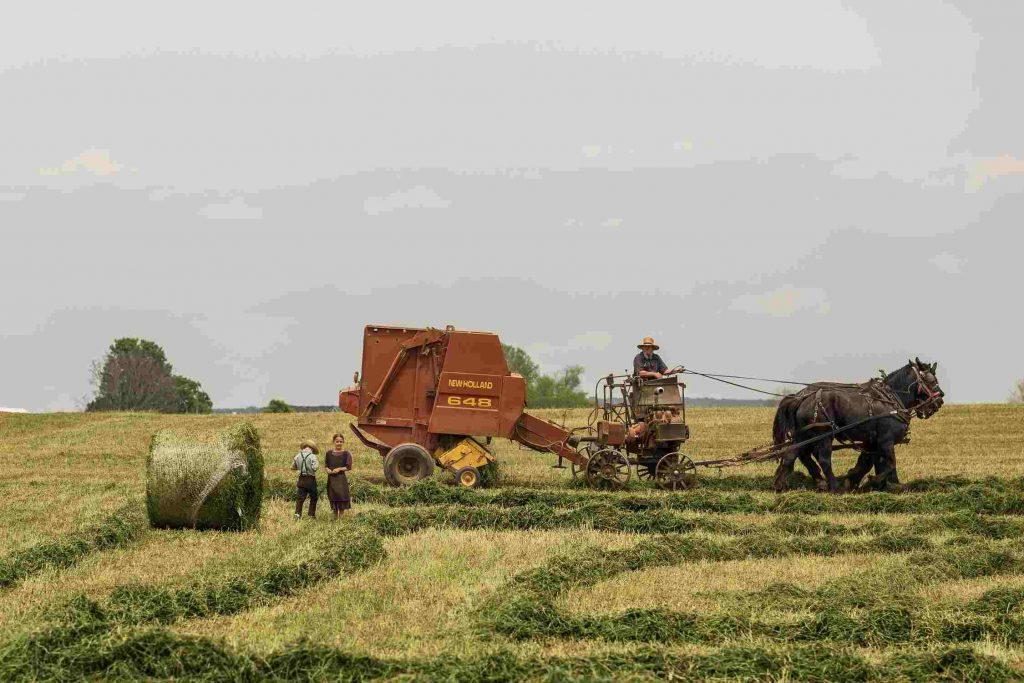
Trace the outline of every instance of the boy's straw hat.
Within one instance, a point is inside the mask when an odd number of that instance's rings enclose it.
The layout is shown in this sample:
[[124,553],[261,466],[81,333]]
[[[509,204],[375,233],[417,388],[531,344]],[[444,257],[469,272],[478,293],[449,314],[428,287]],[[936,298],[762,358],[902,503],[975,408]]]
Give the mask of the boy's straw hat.
[[319,454],[318,448],[315,441],[308,439],[301,441],[300,448],[309,447],[315,454]]

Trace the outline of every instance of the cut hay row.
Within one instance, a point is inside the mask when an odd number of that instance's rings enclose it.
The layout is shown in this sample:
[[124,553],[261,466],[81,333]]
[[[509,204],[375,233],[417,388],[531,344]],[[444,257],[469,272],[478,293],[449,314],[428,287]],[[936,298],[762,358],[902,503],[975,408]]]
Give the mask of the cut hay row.
[[151,525],[155,527],[236,530],[250,529],[256,526],[260,514],[264,485],[264,465],[259,436],[255,428],[249,423],[243,423],[225,431],[214,431],[198,429],[165,429],[153,436],[147,460],[146,504]]
[[[872,569],[833,581],[810,593],[775,585],[732,601],[732,609],[712,614],[677,612],[659,609],[634,609],[611,616],[572,615],[557,607],[557,597],[570,590],[584,588],[624,572],[671,563],[673,551],[641,544],[619,551],[590,550],[552,559],[546,565],[519,575],[478,610],[478,625],[482,630],[519,641],[554,639],[601,639],[606,641],[714,644],[730,638],[753,637],[784,643],[827,641],[865,646],[884,646],[900,643],[958,642],[992,640],[1012,645],[1024,637],[1024,613],[1015,612],[1024,602],[1024,590],[994,589],[964,608],[945,614],[922,609],[916,593],[924,584],[1024,572],[1024,551],[1020,546],[954,539],[952,544],[911,553],[883,571]],[[766,622],[750,616],[768,610],[813,611],[811,620]],[[709,555],[734,559],[735,552],[711,545]],[[774,553],[784,552],[786,542],[779,540]],[[769,551],[763,545],[754,552]]]
[[[575,504],[579,495],[604,497],[643,496],[654,498],[664,495],[648,487],[639,485],[617,494],[590,491],[579,480],[528,485],[508,484],[495,489],[471,491],[444,484],[435,479],[429,479],[411,488],[398,489],[369,483],[356,478],[352,483],[355,501],[400,506],[419,504],[459,503],[470,504],[488,495],[511,496],[538,494],[562,498],[568,495],[568,504]],[[994,477],[971,479],[960,476],[918,478],[902,485],[902,493],[888,493],[893,497],[909,494],[937,493],[979,495],[986,499],[1013,494],[1024,494],[1024,477],[1002,479]],[[772,495],[773,476],[701,477],[699,491],[760,493]],[[270,498],[294,501],[296,495],[295,482],[268,478],[265,484],[265,495]],[[813,480],[797,473],[794,477],[791,494],[816,493]]]
[[[827,606],[819,610],[809,619],[766,621],[755,618],[746,613],[713,613],[679,612],[656,609],[633,609],[614,616],[572,616],[559,611],[549,604],[541,604],[531,616],[532,635],[528,639],[598,639],[610,642],[631,642],[714,645],[731,639],[754,638],[779,644],[823,642],[868,647],[914,644],[918,646],[939,643],[949,644],[988,641],[1015,647],[1024,637],[1024,619],[1020,616],[1003,616],[995,618],[966,617],[956,614],[935,615],[903,606],[878,607],[853,611]],[[515,639],[524,639],[520,630]]]
[[623,512],[611,507],[594,506],[574,509],[559,509],[540,504],[512,507],[483,506],[475,507],[445,506],[424,506],[386,511],[375,510],[362,513],[358,516],[358,521],[384,536],[397,536],[432,528],[448,528],[464,530],[482,529],[511,531],[524,530],[588,529],[601,531],[646,534],[659,533],[688,533],[698,531],[723,534],[739,534],[747,531],[732,522],[707,516],[694,516],[665,511],[646,513]]
[[[951,492],[970,487],[981,487],[988,490],[1003,492],[1009,491],[1024,492],[1024,477],[1000,478],[992,476],[977,478],[951,475],[949,476],[933,476],[916,478],[900,485],[899,489],[904,493]],[[708,490],[726,491],[773,492],[774,475],[730,476],[717,477],[712,475],[700,477],[700,487]],[[790,485],[791,490],[799,490],[816,491],[815,481],[801,472],[791,476]]]
[[359,515],[358,520],[384,536],[395,536],[431,528],[514,530],[542,530],[579,529],[638,534],[680,534],[700,531],[713,534],[740,535],[773,532],[803,536],[825,535],[837,538],[859,534],[882,535],[923,535],[939,533],[965,534],[976,537],[999,539],[1024,537],[1024,521],[1006,518],[996,518],[964,512],[918,518],[906,525],[896,525],[880,520],[850,525],[793,515],[777,516],[764,525],[744,525],[707,513],[683,513],[662,509],[642,511],[623,510],[611,503],[598,502],[571,509],[555,508],[540,503],[511,507],[493,506],[420,506],[389,511],[368,511]]
[[123,546],[134,542],[142,536],[148,526],[140,505],[130,504],[119,509],[95,525],[63,535],[59,537],[10,554],[0,559],[0,590],[8,588],[20,581],[47,568],[69,568],[92,553]]
[[380,562],[386,554],[379,538],[360,526],[322,532],[317,537],[300,539],[298,548],[283,559],[265,567],[221,581],[196,581],[188,585],[176,587],[156,585],[121,585],[104,601],[95,601],[84,596],[78,596],[70,601],[62,618],[70,623],[96,619],[127,625],[154,622],[167,624],[187,619],[239,613],[292,595],[311,586],[365,569]]
[[[634,511],[663,509],[677,511],[752,514],[933,514],[960,512],[994,515],[1024,515],[1024,489],[993,486],[986,482],[974,482],[955,489],[902,494],[880,493],[841,495],[826,495],[814,492],[793,492],[781,495],[699,489],[673,494],[659,492],[627,493],[541,488],[504,488],[492,490],[472,490],[442,484],[434,480],[426,480],[410,487],[394,488],[355,480],[352,484],[353,501],[397,507],[421,505],[502,506],[547,505],[553,507],[575,507],[598,503]],[[268,490],[272,496],[285,498],[294,495],[294,488],[275,483]]]
[[213,639],[179,635],[163,628],[125,631],[99,618],[69,626],[62,626],[16,639],[0,648],[0,679],[7,681],[65,680],[109,678],[134,679],[314,681],[319,680],[355,681],[407,679],[426,680],[485,680],[489,681],[630,679],[635,680],[725,680],[891,681],[895,680],[1004,681],[1019,680],[1019,674],[997,659],[966,648],[935,648],[904,650],[888,656],[868,659],[850,647],[721,647],[702,654],[683,654],[663,648],[641,647],[626,653],[602,653],[585,657],[525,656],[507,648],[481,654],[447,654],[434,658],[385,659],[302,643],[265,655],[239,651]]
[[932,542],[918,536],[891,534],[845,541],[829,537],[799,538],[762,533],[722,541],[700,536],[659,536],[647,538],[627,548],[613,551],[597,547],[553,558],[540,567],[519,574],[480,606],[477,620],[482,629],[518,640],[544,638],[552,617],[556,622],[563,619],[554,604],[561,593],[588,587],[621,573],[657,567],[704,561],[712,562],[797,556],[830,556],[876,552],[904,552],[933,548]]

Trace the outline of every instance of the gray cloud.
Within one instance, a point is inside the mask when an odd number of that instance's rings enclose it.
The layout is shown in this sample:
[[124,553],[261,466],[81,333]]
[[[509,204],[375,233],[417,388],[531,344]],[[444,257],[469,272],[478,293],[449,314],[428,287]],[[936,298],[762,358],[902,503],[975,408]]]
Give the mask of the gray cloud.
[[[939,360],[954,400],[1001,400],[1021,368],[1012,361],[1022,324],[1005,312],[1020,254],[1024,188],[1021,96],[1012,66],[1024,61],[1016,32],[1023,11],[1015,3],[810,4],[797,5],[645,6],[651,22],[624,21],[620,8],[587,3],[586,24],[527,4],[485,29],[470,7],[463,25],[420,15],[418,30],[372,28],[385,18],[375,9],[340,15],[333,4],[298,31],[274,25],[277,40],[216,30],[230,12],[218,9],[193,33],[173,28],[191,12],[187,3],[163,25],[111,33],[91,14],[73,30],[30,35],[40,16],[28,8],[21,32],[0,28],[0,88],[5,95],[4,126],[0,128],[0,290],[6,293],[0,325],[0,405],[40,409],[68,407],[88,391],[88,366],[118,334],[153,336],[182,371],[201,379],[219,405],[259,403],[276,394],[301,403],[327,403],[358,363],[360,329],[364,323],[447,324],[499,331],[505,340],[527,347],[547,369],[583,363],[590,379],[628,364],[637,337],[650,333],[664,340],[667,359],[704,369],[796,377],[860,378],[916,355]],[[255,3],[238,9],[258,25],[281,10]],[[691,392],[735,396],[738,392],[694,378]]]
[[200,209],[198,213],[204,217],[213,220],[259,220],[262,216],[262,209],[250,205],[241,197],[234,197],[225,202],[210,204]]

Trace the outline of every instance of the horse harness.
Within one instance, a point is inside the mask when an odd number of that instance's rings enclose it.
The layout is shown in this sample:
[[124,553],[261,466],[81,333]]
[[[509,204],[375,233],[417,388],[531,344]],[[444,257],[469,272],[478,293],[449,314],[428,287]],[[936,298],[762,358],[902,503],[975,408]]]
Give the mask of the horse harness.
[[[832,383],[817,383],[792,396],[802,401],[814,396],[814,410],[810,424],[798,430],[802,432],[817,428],[828,427],[834,433],[840,429],[822,401],[822,393],[827,390],[856,393],[865,400],[869,422],[876,418],[876,408],[880,402],[885,408],[877,413],[877,418],[893,416],[909,426],[912,414],[902,403],[893,389],[879,379],[872,379],[860,384]],[[818,421],[819,413],[828,421]]]

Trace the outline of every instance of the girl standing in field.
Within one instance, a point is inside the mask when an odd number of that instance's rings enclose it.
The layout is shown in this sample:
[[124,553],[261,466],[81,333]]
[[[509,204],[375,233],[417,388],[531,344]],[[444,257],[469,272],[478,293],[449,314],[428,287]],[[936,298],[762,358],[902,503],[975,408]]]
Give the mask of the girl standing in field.
[[351,497],[346,473],[352,469],[352,456],[350,452],[344,449],[344,436],[340,433],[335,433],[332,438],[334,448],[325,454],[325,470],[328,475],[328,497],[335,518],[339,517],[346,510],[351,508]]

